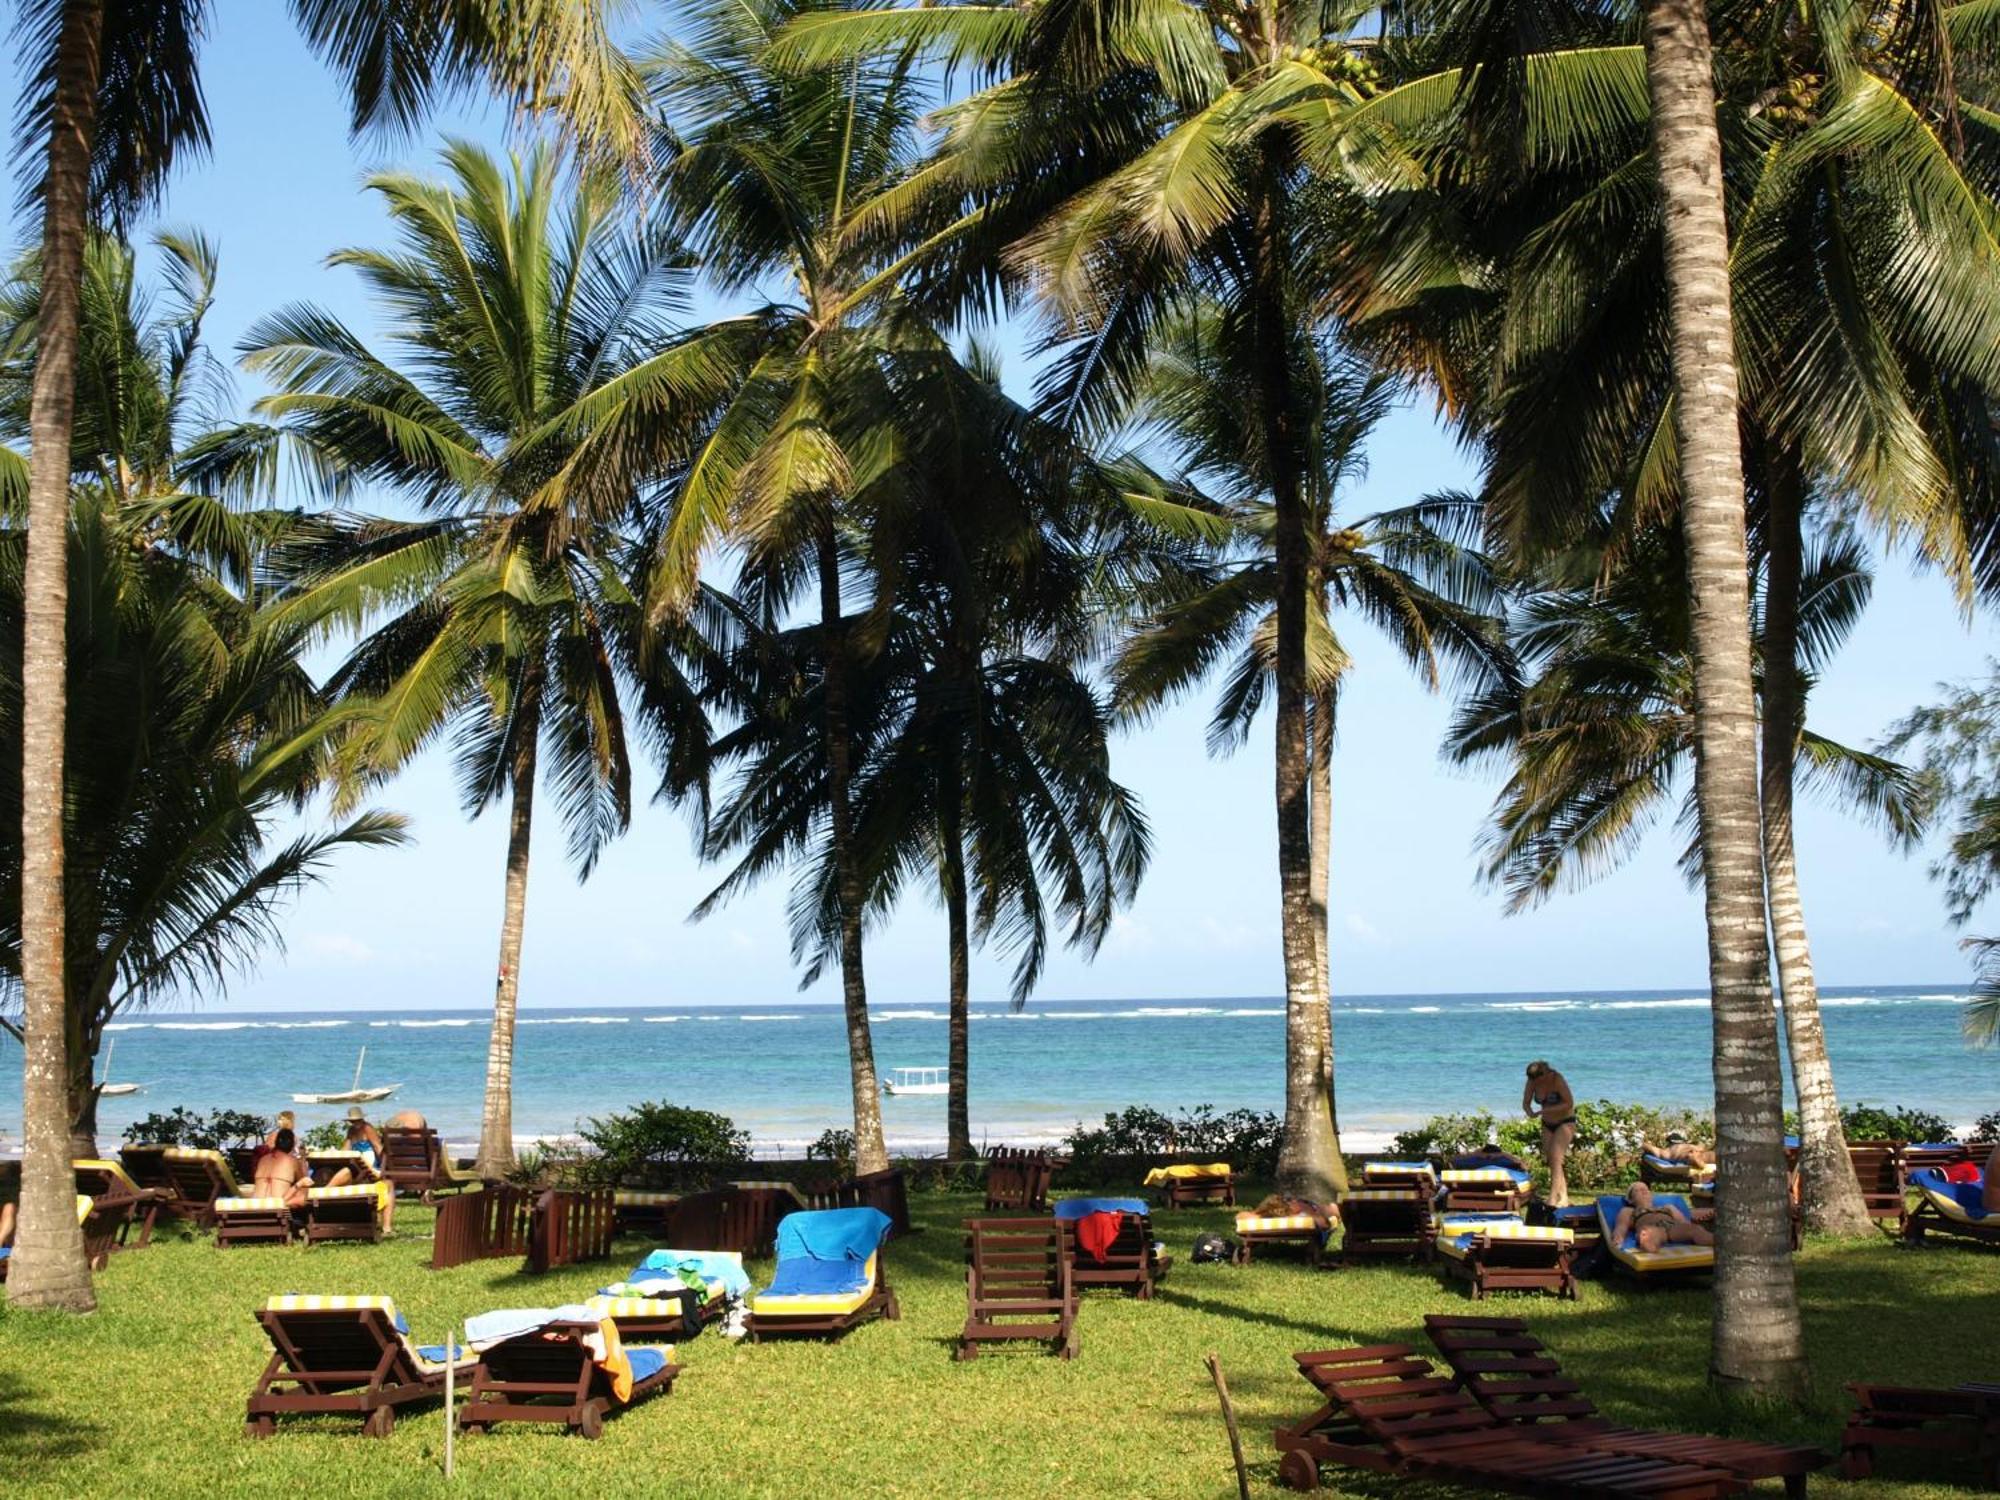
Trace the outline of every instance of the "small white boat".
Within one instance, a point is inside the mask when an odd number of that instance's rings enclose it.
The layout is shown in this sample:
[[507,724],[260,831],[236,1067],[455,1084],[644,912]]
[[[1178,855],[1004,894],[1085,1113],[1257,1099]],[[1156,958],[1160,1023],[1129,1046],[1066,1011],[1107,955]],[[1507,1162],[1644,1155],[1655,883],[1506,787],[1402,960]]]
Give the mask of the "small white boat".
[[883,1083],[884,1092],[891,1095],[945,1095],[949,1090],[947,1068],[927,1068],[900,1068],[892,1070],[890,1078]]
[[107,1042],[104,1061],[104,1072],[106,1081],[99,1085],[99,1095],[110,1097],[131,1095],[142,1091],[144,1085],[132,1082],[116,1083],[109,1081],[111,1062],[115,1047],[115,1037]]
[[377,1102],[392,1095],[400,1088],[400,1084],[363,1089],[360,1082],[366,1049],[363,1045],[358,1058],[352,1086],[348,1091],[317,1093],[295,1093],[290,1095],[295,1103],[310,1104],[336,1104]]

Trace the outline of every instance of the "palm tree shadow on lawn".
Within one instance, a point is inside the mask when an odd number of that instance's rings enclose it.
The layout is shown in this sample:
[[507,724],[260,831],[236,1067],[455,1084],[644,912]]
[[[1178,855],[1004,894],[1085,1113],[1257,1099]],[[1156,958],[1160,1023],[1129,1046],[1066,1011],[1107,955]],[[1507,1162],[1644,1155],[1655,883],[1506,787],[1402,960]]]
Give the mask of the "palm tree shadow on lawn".
[[18,1376],[0,1371],[0,1469],[45,1465],[108,1446],[102,1426],[36,1408],[34,1403],[44,1395]]

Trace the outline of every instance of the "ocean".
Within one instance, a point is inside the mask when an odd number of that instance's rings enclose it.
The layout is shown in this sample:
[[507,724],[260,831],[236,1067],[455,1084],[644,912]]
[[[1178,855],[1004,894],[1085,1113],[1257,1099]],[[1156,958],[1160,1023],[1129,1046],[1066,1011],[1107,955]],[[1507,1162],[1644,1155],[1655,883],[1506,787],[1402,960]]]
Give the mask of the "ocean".
[[[1585,1098],[1705,1107],[1710,1097],[1708,1000],[1697,993],[1664,990],[1574,993],[1341,996],[1334,1005],[1340,1123],[1351,1149],[1380,1148],[1394,1131],[1438,1112],[1518,1109],[1524,1063],[1547,1056]],[[720,1004],[684,1007],[524,1009],[517,1034],[513,1123],[520,1139],[571,1134],[582,1119],[650,1099],[720,1111],[750,1131],[760,1154],[795,1154],[825,1128],[850,1123],[848,1074],[839,1008],[824,1004],[761,1007]],[[1275,997],[1209,1000],[1036,1002],[1017,1014],[993,1002],[973,1006],[971,1104],[974,1139],[991,1144],[1043,1142],[1125,1106],[1282,1109],[1283,1011]],[[143,1092],[100,1102],[101,1141],[109,1147],[132,1119],[176,1106],[275,1113],[297,1092],[345,1090],[364,1045],[367,1085],[400,1085],[381,1113],[416,1107],[456,1145],[476,1143],[489,1024],[480,1012],[409,1009],[333,1014],[157,1011],[114,1023],[113,1078],[144,1084]],[[1829,989],[1822,999],[1841,1100],[1926,1107],[1962,1124],[2000,1107],[2000,1055],[1968,1049],[1958,1031],[1964,991],[1939,985]],[[872,1012],[878,1069],[942,1067],[947,1049],[943,1004],[883,1005]],[[933,1095],[886,1098],[884,1120],[892,1148],[917,1153],[942,1149],[945,1099]],[[0,1132],[17,1148],[20,1120],[19,1048],[0,1042]],[[342,1113],[335,1106],[299,1107],[305,1126]]]

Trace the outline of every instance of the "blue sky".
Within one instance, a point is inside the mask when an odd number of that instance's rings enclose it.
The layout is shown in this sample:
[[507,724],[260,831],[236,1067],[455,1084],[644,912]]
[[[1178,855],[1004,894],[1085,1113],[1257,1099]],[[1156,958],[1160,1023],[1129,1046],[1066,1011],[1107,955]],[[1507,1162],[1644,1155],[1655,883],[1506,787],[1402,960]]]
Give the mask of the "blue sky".
[[[1444,768],[1435,755],[1450,705],[1423,692],[1377,638],[1355,625],[1346,641],[1356,660],[1335,761],[1332,946],[1336,993],[1662,987],[1701,990],[1706,976],[1700,906],[1676,875],[1672,829],[1661,828],[1624,870],[1513,919],[1477,881],[1474,849],[1495,777]],[[380,332],[351,277],[321,264],[334,247],[384,241],[384,220],[360,184],[371,167],[425,165],[443,132],[501,141],[498,112],[468,107],[409,143],[355,148],[345,136],[345,106],[275,0],[218,0],[204,71],[216,143],[213,157],[176,178],[160,222],[198,224],[220,241],[223,270],[211,341],[227,352],[250,321],[287,301],[314,300],[372,335]],[[1155,833],[1155,862],[1138,899],[1094,964],[1058,953],[1041,992],[1047,998],[1256,996],[1281,990],[1268,718],[1247,749],[1218,762],[1204,750],[1207,701],[1198,697],[1115,745],[1117,773],[1141,793]],[[462,819],[444,758],[433,755],[381,797],[415,821],[413,848],[349,858],[286,919],[289,944],[215,1003],[250,1009],[481,1006],[490,999],[501,888],[502,818]],[[537,840],[521,994],[528,1006],[797,1001],[779,885],[771,885],[696,926],[684,918],[717,877],[697,864],[683,819],[648,807],[584,886],[566,865],[553,818]],[[1799,818],[1804,888],[1823,983],[1957,982],[1965,971],[1922,858],[1891,855],[1873,832],[1811,805]],[[1873,609],[1817,690],[1811,720],[1822,733],[1866,744],[1943,680],[1977,673],[1993,649],[1991,624],[1962,620],[1941,581],[1884,560]],[[1421,410],[1386,421],[1371,443],[1369,478],[1349,496],[1352,515],[1473,479],[1467,460]],[[942,918],[918,899],[870,939],[870,997],[900,1003],[941,999],[945,980]],[[975,968],[976,999],[1004,993],[1004,962]],[[13,105],[12,55],[0,61],[0,87]],[[830,979],[808,998],[838,998]],[[239,376],[244,402],[259,392]]]

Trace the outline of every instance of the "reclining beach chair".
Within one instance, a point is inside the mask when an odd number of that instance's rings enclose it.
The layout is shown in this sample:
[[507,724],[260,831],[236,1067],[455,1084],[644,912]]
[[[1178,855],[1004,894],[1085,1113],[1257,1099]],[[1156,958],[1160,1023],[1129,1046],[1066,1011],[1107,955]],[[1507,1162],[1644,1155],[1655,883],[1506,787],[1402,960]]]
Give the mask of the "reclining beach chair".
[[1435,1248],[1447,1275],[1465,1278],[1472,1299],[1482,1301],[1489,1292],[1498,1290],[1545,1291],[1574,1301],[1578,1289],[1572,1269],[1575,1236],[1569,1229],[1528,1225],[1516,1214],[1455,1214],[1447,1212],[1438,1219]]
[[162,1160],[173,1193],[172,1210],[178,1216],[193,1219],[201,1229],[212,1227],[216,1216],[215,1204],[218,1199],[244,1197],[228,1158],[221,1151],[192,1148],[170,1147],[165,1149]]
[[1250,1265],[1256,1248],[1292,1245],[1304,1247],[1313,1268],[1321,1267],[1332,1231],[1341,1222],[1337,1205],[1325,1205],[1320,1213],[1260,1214],[1256,1210],[1240,1211],[1234,1216],[1234,1230],[1238,1244],[1234,1259],[1237,1265]]
[[580,1306],[522,1315],[539,1318],[532,1327],[484,1347],[456,1421],[466,1436],[486,1431],[499,1422],[559,1423],[587,1440],[602,1436],[604,1416],[654,1394],[669,1391],[679,1372],[671,1347],[625,1348],[610,1321],[589,1317]]
[[209,1208],[218,1248],[256,1244],[288,1244],[299,1226],[284,1198],[230,1195],[215,1199]]
[[[1155,1287],[1167,1274],[1173,1262],[1153,1236],[1147,1204],[1143,1200],[1127,1198],[1079,1198],[1056,1202],[1052,1212],[1062,1231],[1071,1268],[1071,1280],[1078,1293],[1092,1287],[1111,1287],[1129,1292],[1141,1300],[1150,1300]],[[1115,1235],[1092,1250],[1093,1234],[1084,1227],[1085,1220],[1100,1214],[1118,1214]]]
[[[1712,1271],[1715,1258],[1713,1246],[1689,1244],[1668,1244],[1653,1252],[1639,1250],[1636,1233],[1628,1232],[1622,1242],[1613,1242],[1612,1231],[1625,1204],[1623,1194],[1598,1196],[1596,1202],[1599,1231],[1606,1249],[1618,1265],[1645,1284],[1657,1284],[1684,1279],[1692,1275]],[[1691,1213],[1687,1200],[1675,1194],[1656,1193],[1653,1200],[1660,1205],[1675,1205]]]
[[1988,1210],[1983,1206],[1983,1181],[1956,1183],[1950,1182],[1940,1168],[1923,1168],[1911,1175],[1910,1185],[1919,1197],[1916,1205],[1904,1218],[1903,1235],[1910,1244],[1921,1244],[1928,1230],[2000,1246],[2000,1211]]
[[384,1179],[373,1182],[309,1189],[304,1213],[308,1245],[337,1240],[355,1240],[372,1243],[381,1241],[385,1202],[393,1187]]
[[451,1162],[434,1128],[386,1127],[382,1130],[383,1156],[380,1175],[391,1183],[398,1194],[416,1194],[426,1205],[434,1203],[437,1195],[470,1191],[483,1186],[483,1181],[475,1172],[461,1171]]
[[1294,1355],[1301,1372],[1323,1397],[1323,1404],[1303,1421],[1275,1431],[1280,1482],[1299,1491],[1318,1488],[1320,1464],[1330,1464],[1539,1497],[1651,1496],[1653,1500],[1708,1500],[1747,1489],[1749,1481],[1718,1468],[1667,1459],[1585,1450],[1500,1421],[1405,1345],[1390,1344]]
[[1349,1191],[1341,1196],[1339,1205],[1343,1234],[1342,1255],[1348,1259],[1369,1256],[1413,1256],[1427,1259],[1432,1253],[1435,1228],[1432,1207],[1436,1183],[1412,1176],[1397,1186],[1369,1186]]
[[[408,1326],[389,1297],[272,1296],[257,1316],[274,1352],[250,1395],[246,1410],[246,1433],[265,1438],[275,1431],[277,1416],[348,1413],[363,1418],[362,1432],[371,1437],[387,1437],[397,1409],[444,1396],[444,1347],[416,1347],[409,1339]],[[470,1372],[473,1363],[469,1356],[457,1363],[458,1372]]]
[[1537,1436],[1611,1452],[1667,1459],[1726,1471],[1746,1480],[1783,1478],[1789,1497],[1804,1497],[1809,1473],[1833,1462],[1830,1455],[1816,1448],[1629,1427],[1605,1420],[1576,1383],[1564,1377],[1559,1363],[1520,1318],[1432,1315],[1425,1315],[1426,1330],[1461,1388],[1502,1422],[1525,1428]]
[[118,1154],[120,1162],[131,1180],[142,1189],[150,1189],[165,1194],[164,1202],[170,1206],[173,1198],[173,1182],[165,1163],[166,1146],[140,1144],[121,1147]]
[[872,1317],[899,1320],[900,1309],[883,1265],[883,1247],[892,1226],[888,1216],[870,1207],[794,1212],[779,1222],[776,1238],[777,1263],[771,1285],[750,1300],[749,1329],[753,1341],[777,1335],[837,1335]]
[[985,1191],[985,1209],[1030,1212],[1045,1210],[1054,1170],[1053,1164],[1046,1152],[996,1146],[988,1152]]
[[1527,1170],[1503,1166],[1479,1166],[1475,1167],[1447,1167],[1440,1174],[1444,1195],[1442,1209],[1444,1213],[1488,1213],[1521,1214],[1532,1192],[1532,1176]]
[[1382,1159],[1364,1161],[1361,1165],[1363,1185],[1367,1187],[1423,1187],[1435,1196],[1439,1183],[1438,1167],[1426,1159]]
[[1953,1389],[1893,1387],[1856,1382],[1847,1386],[1858,1402],[1843,1431],[1841,1462],[1843,1477],[1861,1481],[1873,1476],[1876,1448],[1899,1447],[1971,1457],[1981,1471],[1986,1488],[2000,1489],[2000,1384],[1966,1384]]
[[1906,1204],[1897,1143],[1888,1141],[1849,1142],[1848,1150],[1860,1187],[1866,1211],[1871,1220],[1881,1223],[1893,1222],[1900,1231],[1906,1208]]
[[[665,1249],[650,1252],[623,1282],[605,1286],[583,1303],[597,1316],[610,1319],[623,1339],[682,1341],[693,1336],[723,1308],[729,1299],[745,1296],[751,1285],[739,1252]],[[658,1286],[662,1282],[679,1282],[679,1289]]]
[[1024,1340],[1044,1342],[1065,1361],[1074,1357],[1077,1349],[1076,1320],[1077,1300],[1064,1234],[1055,1220],[1044,1218],[966,1219],[967,1279],[967,1314],[955,1357],[962,1361],[976,1358],[981,1344]]
[[1640,1180],[1648,1185],[1663,1187],[1682,1193],[1699,1192],[1713,1194],[1716,1170],[1713,1165],[1698,1167],[1693,1164],[1642,1152],[1638,1164]]
[[1929,1168],[1944,1169],[1973,1159],[1975,1154],[1970,1146],[1960,1142],[1933,1142],[1929,1143],[1909,1143],[1902,1145],[1898,1153],[1898,1162],[1906,1180],[1919,1171]]
[[[114,1199],[101,1211],[95,1199],[80,1193],[76,1197],[77,1218],[84,1229],[87,1262],[92,1270],[102,1270],[108,1259],[116,1229],[117,1215],[121,1212],[129,1215],[132,1206],[129,1200]],[[0,1247],[0,1283],[5,1283],[13,1247]]]
[[1220,1203],[1234,1207],[1236,1200],[1233,1170],[1227,1161],[1204,1164],[1176,1164],[1150,1169],[1143,1179],[1143,1187],[1160,1189],[1164,1206],[1170,1210],[1201,1203]]
[[[158,1213],[170,1204],[172,1195],[167,1189],[139,1187],[120,1163],[107,1159],[74,1159],[73,1166],[77,1193],[94,1198],[131,1199],[132,1207],[126,1228],[112,1249],[136,1249],[148,1246]],[[130,1240],[130,1229],[136,1225],[138,1232],[137,1241]]]

